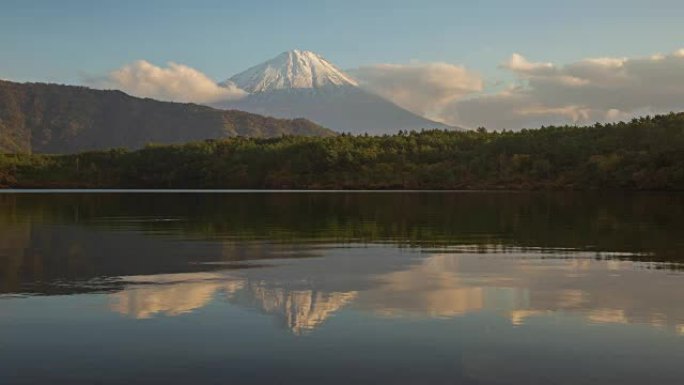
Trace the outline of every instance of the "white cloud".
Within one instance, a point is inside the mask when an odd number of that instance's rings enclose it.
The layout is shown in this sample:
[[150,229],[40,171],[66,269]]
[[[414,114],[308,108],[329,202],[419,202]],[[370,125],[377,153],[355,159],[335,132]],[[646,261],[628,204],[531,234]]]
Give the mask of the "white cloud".
[[483,81],[479,74],[473,72],[463,67],[441,62],[434,63],[386,64],[379,64],[362,67],[352,71],[361,86],[392,101],[398,105],[418,114],[437,119],[441,118],[441,111],[444,106],[469,94],[483,90]]
[[101,88],[108,88],[119,89],[132,95],[142,97],[148,97],[161,100],[180,102],[209,103],[227,100],[236,100],[244,97],[248,94],[234,85],[230,84],[224,86],[217,83],[201,72],[188,66],[171,62],[165,67],[160,67],[143,60],[141,60],[122,67],[109,73],[107,78],[89,82],[94,86]]
[[471,98],[455,100],[441,110],[440,117],[450,123],[467,127],[484,126],[495,129],[516,129],[542,125],[571,123],[584,124],[620,120],[643,114],[665,113],[684,109],[684,49],[670,54],[658,54],[643,58],[601,58],[587,59],[561,66],[550,63],[533,63],[518,54],[513,54],[509,61],[502,66],[512,72],[517,78],[516,82],[521,85],[493,94],[480,94]]
[[551,63],[531,62],[521,55],[515,52],[508,61],[501,66],[504,68],[506,68],[518,73],[523,74],[535,75],[544,74],[550,74],[554,72],[556,67]]

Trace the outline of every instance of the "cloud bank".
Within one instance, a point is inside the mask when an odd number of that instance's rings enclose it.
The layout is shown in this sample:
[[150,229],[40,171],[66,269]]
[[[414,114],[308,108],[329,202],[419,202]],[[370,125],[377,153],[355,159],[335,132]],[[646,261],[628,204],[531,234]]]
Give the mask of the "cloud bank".
[[248,93],[232,84],[220,85],[201,72],[188,66],[171,62],[165,67],[160,67],[143,60],[141,60],[122,67],[109,73],[105,78],[90,82],[94,87],[118,89],[135,96],[152,98],[160,100],[179,102],[210,103],[218,101],[235,100],[245,97]]
[[435,119],[440,119],[442,110],[446,105],[467,95],[483,90],[483,81],[480,75],[461,66],[446,63],[436,62],[434,63],[393,64],[380,64],[361,67],[352,71],[352,73],[362,86],[368,90],[386,98],[398,105],[420,115]]
[[521,55],[515,54],[500,67],[513,73],[517,82],[505,90],[491,94],[483,94],[457,100],[444,108],[440,113],[443,120],[469,127],[484,126],[495,129],[517,129],[542,125],[571,123],[584,124],[628,119],[638,115],[684,110],[684,49],[666,55],[660,54],[642,58],[614,58],[608,57],[587,59],[561,66],[550,63],[537,63],[529,61]]

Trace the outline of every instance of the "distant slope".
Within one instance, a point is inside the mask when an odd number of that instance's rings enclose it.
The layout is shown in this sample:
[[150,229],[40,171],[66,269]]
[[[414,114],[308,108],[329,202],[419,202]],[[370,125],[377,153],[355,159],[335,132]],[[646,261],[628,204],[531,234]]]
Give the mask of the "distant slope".
[[286,89],[255,93],[242,100],[222,104],[218,107],[232,108],[259,114],[281,118],[289,118],[304,117],[339,132],[359,134],[367,133],[372,134],[393,134],[401,130],[442,129],[451,129],[455,128],[416,115],[378,96],[365,91],[357,87],[347,86],[330,87],[313,89]]
[[67,153],[116,147],[139,148],[149,143],[178,143],[235,136],[274,137],[285,134],[319,136],[335,135],[332,131],[304,119],[286,120],[265,117],[241,111],[226,111],[198,105],[164,102],[133,97],[119,91],[106,91],[70,86],[0,81],[0,152]]

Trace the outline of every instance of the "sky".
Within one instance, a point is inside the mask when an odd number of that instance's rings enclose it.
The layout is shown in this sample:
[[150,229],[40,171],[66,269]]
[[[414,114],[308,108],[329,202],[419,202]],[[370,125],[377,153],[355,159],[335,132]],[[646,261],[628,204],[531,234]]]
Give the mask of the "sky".
[[[103,1],[81,0],[0,0],[0,78],[18,81],[42,81],[72,84],[86,84],[140,60],[165,69],[170,61],[185,66],[213,81],[220,81],[287,50],[298,48],[320,53],[339,67],[364,76],[367,87],[381,94],[389,92],[375,83],[380,64],[403,66],[400,79],[404,79],[408,70],[418,71],[433,64],[449,65],[477,75],[482,87],[473,86],[474,80],[461,73],[457,75],[469,83],[453,95],[439,99],[444,103],[505,92],[516,85],[530,87],[540,74],[526,73],[509,65],[515,53],[530,63],[552,63],[560,70],[589,58],[647,58],[657,54],[672,55],[684,47],[684,3],[680,0],[600,0],[550,1],[528,0],[511,1],[403,0],[311,0],[189,1],[171,0]],[[431,100],[403,101],[384,94],[404,107],[439,120],[457,123],[463,113],[425,107]],[[678,64],[667,69],[675,74],[671,81],[680,80]],[[477,125],[472,116],[464,126]],[[641,111],[649,111],[654,106],[641,106]],[[506,124],[508,120],[500,119],[492,124]],[[619,105],[612,116],[621,116]],[[450,76],[443,67],[440,76]],[[585,113],[585,118],[599,116]]]

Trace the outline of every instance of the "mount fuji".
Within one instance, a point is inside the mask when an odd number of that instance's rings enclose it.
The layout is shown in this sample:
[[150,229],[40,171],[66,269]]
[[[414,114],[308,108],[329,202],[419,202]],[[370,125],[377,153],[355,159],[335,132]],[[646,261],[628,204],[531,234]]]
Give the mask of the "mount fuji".
[[442,129],[452,129],[453,127],[424,118],[400,107],[382,97],[362,89],[353,78],[319,55],[308,51],[293,50],[284,53],[266,62],[251,68],[226,80],[222,85],[233,84],[249,93],[246,98],[236,101],[216,103],[214,107],[234,109],[281,118],[306,118],[338,132],[378,134],[396,133],[400,130],[413,130],[437,128]]

